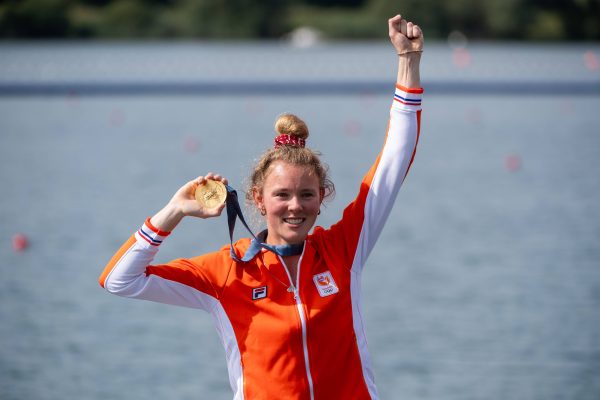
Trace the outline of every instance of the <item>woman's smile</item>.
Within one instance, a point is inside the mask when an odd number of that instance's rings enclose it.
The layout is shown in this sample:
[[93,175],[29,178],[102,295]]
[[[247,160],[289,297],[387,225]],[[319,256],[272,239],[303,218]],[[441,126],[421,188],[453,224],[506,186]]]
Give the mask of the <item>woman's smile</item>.
[[306,219],[307,218],[284,218],[284,222],[285,222],[292,225],[299,225],[303,223]]

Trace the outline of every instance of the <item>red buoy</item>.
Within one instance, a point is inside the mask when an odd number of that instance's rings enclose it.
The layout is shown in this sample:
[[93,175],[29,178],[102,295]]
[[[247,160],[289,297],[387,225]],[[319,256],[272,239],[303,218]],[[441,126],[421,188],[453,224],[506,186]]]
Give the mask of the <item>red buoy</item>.
[[457,48],[453,50],[453,62],[456,67],[460,69],[463,69],[471,65],[472,61],[470,52],[467,49],[463,48]]
[[344,127],[344,133],[348,136],[352,137],[356,137],[360,135],[361,131],[361,124],[358,120],[350,119],[345,122]]
[[521,167],[522,163],[520,156],[515,154],[511,154],[506,156],[505,161],[505,167],[508,171],[513,172],[514,172],[518,171]]
[[191,153],[196,153],[198,150],[200,144],[198,139],[192,136],[189,136],[185,138],[184,143],[184,148],[186,152]]
[[596,71],[600,70],[600,62],[596,56],[592,51],[588,51],[584,53],[584,63],[588,70],[592,71]]
[[13,236],[12,240],[13,250],[19,252],[25,251],[28,246],[28,240],[27,236],[21,233],[18,233]]

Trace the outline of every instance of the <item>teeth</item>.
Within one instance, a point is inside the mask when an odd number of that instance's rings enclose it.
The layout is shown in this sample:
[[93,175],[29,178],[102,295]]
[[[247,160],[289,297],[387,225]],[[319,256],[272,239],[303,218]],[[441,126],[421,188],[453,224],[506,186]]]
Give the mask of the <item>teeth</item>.
[[285,218],[284,221],[288,223],[294,224],[298,224],[302,223],[304,219],[302,218]]

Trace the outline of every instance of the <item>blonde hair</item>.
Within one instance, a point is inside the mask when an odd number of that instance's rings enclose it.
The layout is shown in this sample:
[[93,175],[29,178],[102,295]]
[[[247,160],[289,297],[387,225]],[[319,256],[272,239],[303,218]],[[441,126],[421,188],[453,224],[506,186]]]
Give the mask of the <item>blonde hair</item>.
[[[320,191],[324,199],[328,199],[335,194],[335,187],[328,174],[328,166],[320,161],[320,153],[309,148],[290,145],[279,145],[265,151],[255,165],[249,180],[249,189],[246,193],[246,199],[252,204],[254,200],[253,195],[255,191],[262,192],[265,180],[270,172],[270,167],[274,162],[279,161],[285,162],[297,166],[304,166],[308,168],[318,177],[319,183]],[[275,127],[276,135],[288,135],[299,139],[306,140],[310,134],[307,126],[304,121],[295,115],[287,113],[279,116],[275,123]]]

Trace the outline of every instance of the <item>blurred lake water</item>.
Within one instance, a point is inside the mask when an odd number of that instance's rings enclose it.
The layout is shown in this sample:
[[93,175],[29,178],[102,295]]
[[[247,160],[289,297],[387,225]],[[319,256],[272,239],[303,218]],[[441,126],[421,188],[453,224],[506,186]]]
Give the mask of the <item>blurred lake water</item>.
[[[321,151],[336,184],[337,197],[325,207],[317,223],[326,227],[336,221],[382,144],[393,94],[396,57],[386,43],[334,43],[303,50],[277,43],[1,43],[0,48],[0,344],[0,399],[231,399],[224,354],[209,317],[198,311],[110,296],[98,286],[97,277],[118,246],[148,217],[161,208],[185,181],[211,170],[224,174],[236,188],[243,189],[252,161],[271,144],[276,115],[290,111],[304,118],[311,130],[309,145]],[[422,58],[424,95],[421,136],[416,159],[381,237],[368,262],[363,279],[364,316],[378,388],[383,399],[476,399],[595,400],[600,398],[600,108],[600,45],[473,44],[455,50],[442,43],[429,44]],[[228,241],[225,218],[204,221],[185,220],[162,247],[157,262],[213,251]],[[27,235],[29,246],[21,252],[12,248],[16,233]]]

